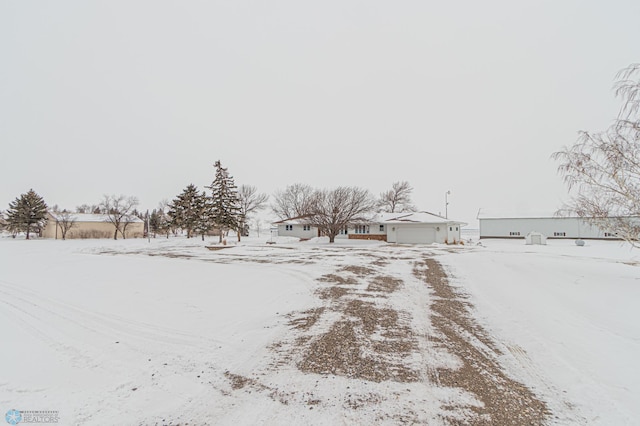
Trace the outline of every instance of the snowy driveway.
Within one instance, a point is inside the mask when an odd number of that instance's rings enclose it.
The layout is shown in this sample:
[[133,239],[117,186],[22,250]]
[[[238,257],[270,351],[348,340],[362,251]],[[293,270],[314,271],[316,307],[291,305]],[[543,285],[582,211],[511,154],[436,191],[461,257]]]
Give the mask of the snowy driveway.
[[[0,357],[0,410],[57,410],[62,424],[368,424],[485,422],[602,424],[623,424],[637,414],[638,376],[615,373],[635,367],[631,359],[638,356],[638,325],[623,322],[630,303],[620,305],[615,316],[598,309],[589,324],[606,324],[607,330],[585,329],[581,340],[557,341],[583,325],[579,316],[586,302],[609,297],[586,277],[581,298],[557,297],[578,268],[594,264],[592,274],[615,277],[629,297],[636,297],[635,270],[632,254],[576,256],[561,248],[531,253],[506,247],[395,246],[375,243],[345,244],[284,243],[269,247],[257,241],[218,251],[207,251],[198,240],[108,241],[17,241],[2,239],[0,243],[0,329],[7,344]],[[581,364],[584,339],[601,338],[615,352],[600,347]],[[538,285],[561,271],[565,272],[554,281],[558,291]],[[607,370],[601,362],[613,355],[622,365]],[[544,267],[514,271],[534,259]],[[549,326],[549,321],[572,322],[573,329]],[[559,377],[561,361],[575,364]],[[592,402],[592,392],[602,392],[600,406]],[[545,307],[544,313],[530,309],[537,304]]]

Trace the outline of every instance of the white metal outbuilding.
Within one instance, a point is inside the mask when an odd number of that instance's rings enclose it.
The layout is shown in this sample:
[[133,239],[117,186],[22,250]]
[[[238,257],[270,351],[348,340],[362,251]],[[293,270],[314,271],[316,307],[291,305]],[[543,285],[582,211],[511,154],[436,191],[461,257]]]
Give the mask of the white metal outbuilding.
[[531,232],[539,232],[551,239],[606,239],[613,240],[620,239],[616,233],[612,231],[603,230],[586,222],[582,219],[574,216],[564,217],[555,216],[553,212],[529,213],[499,213],[480,210],[477,217],[479,221],[480,231],[480,238],[524,238]]

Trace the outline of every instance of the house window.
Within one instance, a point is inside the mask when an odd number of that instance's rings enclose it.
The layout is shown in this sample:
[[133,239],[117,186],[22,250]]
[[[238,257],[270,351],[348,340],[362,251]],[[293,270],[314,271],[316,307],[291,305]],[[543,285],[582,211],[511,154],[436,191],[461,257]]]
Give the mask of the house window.
[[606,237],[616,237],[618,236],[617,233],[605,232],[604,235]]
[[384,226],[385,225],[381,224],[379,226],[379,230],[380,232],[384,232],[385,231]]
[[508,234],[511,236],[519,236],[521,235],[519,231],[513,231]]
[[458,231],[458,227],[455,227],[455,230]]
[[558,237],[562,237],[566,236],[566,232],[554,232],[554,236]]
[[451,227],[448,228],[450,229],[448,230],[453,231],[453,228]]
[[303,225],[303,230],[305,231],[309,231],[311,230],[311,226],[309,225]]
[[342,228],[344,229],[340,229],[339,234],[342,235],[347,235],[348,233],[348,228]]
[[369,226],[367,225],[356,225],[355,228],[355,233],[358,234],[368,234],[369,232]]
[[285,225],[285,230],[288,231],[292,231],[293,229],[293,225]]

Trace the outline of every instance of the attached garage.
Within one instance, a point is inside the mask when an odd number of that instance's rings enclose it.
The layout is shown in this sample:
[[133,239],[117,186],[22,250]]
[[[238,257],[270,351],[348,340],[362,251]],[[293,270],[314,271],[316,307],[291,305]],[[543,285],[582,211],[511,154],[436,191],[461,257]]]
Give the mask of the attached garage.
[[430,226],[398,226],[396,233],[396,243],[416,244],[420,243],[425,244],[430,244],[436,242],[436,231],[434,227]]
[[387,242],[403,244],[421,244],[444,243],[455,244],[461,241],[461,227],[465,225],[464,223],[452,220],[427,212],[411,212],[413,213],[387,214],[383,222],[387,230]]

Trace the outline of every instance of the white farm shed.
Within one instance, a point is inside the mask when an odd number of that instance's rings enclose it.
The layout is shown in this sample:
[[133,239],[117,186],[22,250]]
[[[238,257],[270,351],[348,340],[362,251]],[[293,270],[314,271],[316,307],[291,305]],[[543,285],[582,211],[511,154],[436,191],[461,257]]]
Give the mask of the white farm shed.
[[414,212],[412,213],[403,213],[391,215],[387,214],[385,218],[382,222],[386,227],[387,233],[387,242],[394,243],[419,244],[444,243],[455,244],[461,241],[461,227],[466,225],[466,223],[449,219],[427,212]]
[[525,240],[527,245],[546,245],[546,239],[547,239],[545,235],[539,232],[531,232],[526,235]]
[[538,232],[551,239],[575,239],[579,238],[586,239],[609,239],[614,240],[620,238],[613,232],[607,232],[586,222],[582,219],[574,216],[563,217],[555,216],[552,212],[523,214],[507,213],[496,213],[480,210],[478,216],[480,231],[480,238],[525,238],[530,232]]

